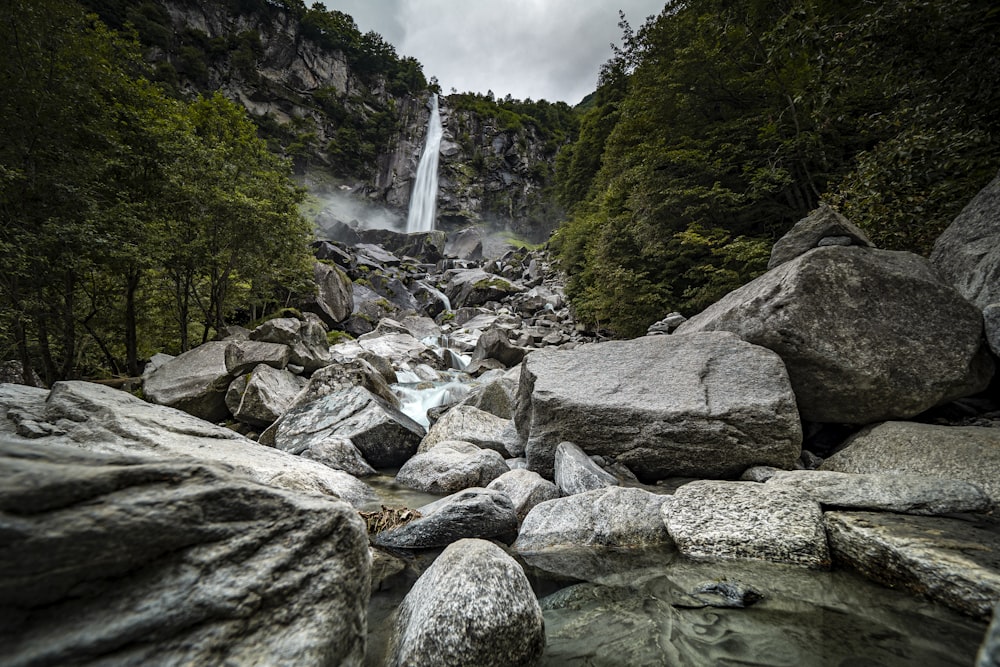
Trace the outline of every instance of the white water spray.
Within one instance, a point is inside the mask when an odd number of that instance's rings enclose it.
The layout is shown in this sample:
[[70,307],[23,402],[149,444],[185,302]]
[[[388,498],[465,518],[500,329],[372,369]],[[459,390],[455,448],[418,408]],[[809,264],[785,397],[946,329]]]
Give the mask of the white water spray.
[[437,94],[432,94],[430,112],[424,149],[419,162],[414,187],[411,196],[407,221],[406,233],[434,231],[438,185],[438,167],[440,146],[443,130],[439,112]]

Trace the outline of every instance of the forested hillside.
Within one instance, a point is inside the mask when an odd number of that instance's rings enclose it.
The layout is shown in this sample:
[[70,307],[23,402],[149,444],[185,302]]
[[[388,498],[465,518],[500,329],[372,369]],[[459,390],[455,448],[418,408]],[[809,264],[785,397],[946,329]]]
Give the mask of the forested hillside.
[[569,293],[581,318],[624,335],[636,335],[669,311],[696,312],[764,270],[772,242],[823,199],[863,227],[880,247],[926,253],[940,231],[1000,167],[1000,8],[987,0],[956,2],[945,0],[837,1],[683,0],[669,3],[662,13],[634,31],[623,19],[623,45],[602,70],[599,87],[583,119],[579,140],[561,153],[558,165],[559,197],[571,213],[553,243],[570,278]]

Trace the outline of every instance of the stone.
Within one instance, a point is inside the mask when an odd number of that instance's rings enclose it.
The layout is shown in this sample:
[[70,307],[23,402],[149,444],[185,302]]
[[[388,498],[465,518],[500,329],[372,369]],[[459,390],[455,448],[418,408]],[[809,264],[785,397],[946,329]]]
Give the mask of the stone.
[[906,422],[887,422],[863,430],[848,441],[843,448],[825,460],[820,469],[849,473],[911,474],[960,480],[973,484],[982,489],[995,504],[1000,504],[1000,429],[970,426],[943,426]]
[[941,281],[928,261],[914,254],[857,247],[821,247],[786,262],[736,290],[678,328],[675,334],[723,330],[735,332],[744,340],[773,350],[785,362],[803,421],[860,424],[912,417],[930,408],[986,389],[994,369],[982,341],[982,316],[978,309]]
[[554,483],[545,479],[536,473],[525,469],[512,468],[489,483],[486,488],[502,492],[510,498],[514,506],[518,520],[522,522],[532,508],[542,502],[554,499],[559,497],[559,490]]
[[501,301],[506,297],[525,291],[523,287],[515,284],[505,278],[495,274],[489,273],[479,268],[473,269],[456,269],[449,272],[449,280],[444,289],[454,309],[466,306],[480,306],[491,301]]
[[986,305],[983,311],[984,323],[984,328],[988,344],[991,350],[995,356],[1000,357],[1000,303]]
[[261,363],[276,369],[284,369],[289,363],[291,352],[290,346],[284,344],[245,340],[230,342],[225,349],[224,357],[226,369],[231,376],[235,377],[245,374]]
[[225,361],[225,352],[230,343],[218,341],[210,341],[180,355],[161,365],[146,378],[143,384],[143,395],[150,402],[178,409],[205,420],[215,422],[224,420],[230,415],[224,399],[231,379]]
[[483,248],[482,239],[479,231],[473,228],[469,228],[450,234],[447,240],[444,252],[446,256],[467,260],[475,260],[482,259],[483,255]]
[[414,454],[424,434],[423,427],[363,387],[356,386],[346,389],[336,390],[312,402],[292,408],[276,425],[274,436],[274,447],[284,451],[304,451],[316,443],[323,442],[333,437],[348,437],[362,453],[366,461],[375,468],[400,466]]
[[600,547],[635,548],[650,545],[671,543],[661,515],[662,506],[670,501],[669,496],[656,494],[637,488],[609,487],[538,503],[524,518],[518,537],[511,548],[521,554],[570,547]]
[[356,386],[362,387],[394,407],[398,406],[398,400],[382,373],[375,368],[368,360],[360,357],[346,361],[333,363],[315,372],[311,377],[305,391],[296,399],[296,406],[305,405],[337,391],[341,391]]
[[305,380],[285,370],[280,370],[265,364],[260,364],[249,375],[238,406],[232,415],[239,421],[255,427],[265,427],[270,425],[287,411],[305,384]]
[[542,610],[520,565],[497,546],[484,540],[466,539],[450,545],[419,578],[400,606],[394,632],[393,647],[386,665],[419,667],[463,666],[500,667],[537,664],[544,650],[545,638]]
[[377,471],[366,462],[362,454],[349,438],[337,437],[332,437],[321,441],[309,443],[304,450],[289,452],[316,461],[334,469],[341,470],[355,477],[365,477],[377,475]]
[[291,350],[289,362],[303,367],[307,374],[330,364],[332,360],[325,328],[318,322],[310,320],[299,320],[295,318],[275,318],[262,324],[250,334],[250,340],[284,344],[289,346]]
[[370,570],[367,535],[355,509],[335,499],[263,486],[218,467],[191,461],[98,454],[56,444],[22,446],[0,441],[0,507],[0,531],[5,536],[0,545],[0,614],[5,620],[0,633],[5,665],[108,664],[126,665],[293,664],[298,665],[363,664]]
[[471,361],[474,362],[489,359],[500,361],[506,367],[512,367],[522,362],[526,351],[511,344],[507,332],[498,328],[493,328],[487,330],[481,335],[471,356]]
[[[336,496],[357,507],[365,506],[378,498],[373,490],[361,481],[343,472],[260,445],[226,428],[209,423],[178,410],[145,402],[126,392],[82,381],[55,383],[41,411],[33,396],[26,408],[48,429],[44,436],[36,441],[39,445],[62,444],[97,453],[131,455],[159,459],[193,459],[201,463],[223,466],[233,473],[255,482],[280,488]],[[0,391],[0,414],[25,414],[16,397],[10,403],[10,393]]]
[[960,294],[982,310],[991,304],[1000,303],[1000,174],[980,191],[955,219],[936,241],[930,257],[932,263],[949,284],[953,285]]
[[484,487],[495,479],[509,470],[504,459],[497,451],[482,449],[471,443],[459,441],[442,441],[426,452],[417,454],[404,463],[396,475],[396,482],[406,487],[430,493],[448,494],[472,487]]
[[649,326],[647,330],[647,335],[658,334],[670,334],[688,319],[677,312],[672,312],[662,319]]
[[418,340],[408,333],[391,333],[372,337],[362,337],[357,342],[364,350],[387,359],[397,368],[401,368],[413,363],[438,363],[438,359],[428,346]]
[[461,403],[474,407],[506,420],[512,419],[514,415],[514,406],[516,399],[518,384],[516,380],[501,378],[486,381],[485,376],[481,376],[478,385],[473,387],[467,397]]
[[523,362],[515,420],[531,469],[551,479],[557,444],[567,440],[578,443],[587,454],[613,457],[645,481],[672,476],[736,477],[753,464],[791,468],[800,453],[801,427],[794,397],[782,362],[772,351],[743,342],[731,333],[655,336],[583,346],[572,350],[542,350],[528,355]]
[[975,665],[975,667],[1000,667],[1000,602],[999,600],[993,612],[993,618],[980,647]]
[[802,490],[826,508],[883,511],[923,515],[936,515],[967,512],[987,512],[992,506],[991,500],[979,487],[964,481],[927,476],[898,474],[857,474],[815,470],[797,470],[793,471],[776,471],[766,484]]
[[514,435],[507,429],[511,422],[474,407],[466,405],[457,405],[449,410],[430,427],[426,436],[420,444],[420,452],[427,452],[441,442],[459,440],[472,443],[478,447],[495,450],[505,456],[516,455],[511,449],[517,447],[511,441]]
[[[768,269],[772,269],[805,253],[814,248],[830,245],[874,247],[863,231],[834,209],[822,203],[818,208],[794,225],[791,230],[779,239],[772,248]],[[831,238],[836,240],[831,243]]]
[[566,496],[618,485],[618,480],[611,474],[601,468],[581,449],[573,443],[567,441],[559,444],[555,451],[554,473],[555,483],[562,495]]
[[517,534],[518,523],[513,504],[505,494],[498,491],[472,487],[446,497],[418,509],[422,516],[405,525],[378,533],[374,538],[375,545],[394,548],[415,549],[442,547],[464,538],[499,539],[506,542],[512,541]]
[[882,513],[852,512],[828,512],[825,516],[826,527],[835,560],[884,585],[901,588],[926,596],[961,612],[984,620],[988,619],[1000,595],[1000,532],[995,525],[980,525],[955,519]]
[[313,277],[317,287],[317,293],[301,305],[302,310],[313,313],[319,316],[327,326],[332,327],[345,320],[352,314],[354,306],[353,289],[353,284],[349,277],[340,269],[330,264],[321,262],[315,262],[313,268]]
[[769,484],[704,480],[692,482],[679,488],[663,508],[663,516],[667,529],[682,555],[697,560],[748,559],[805,566],[812,568],[828,568],[831,564],[820,504],[803,491]]

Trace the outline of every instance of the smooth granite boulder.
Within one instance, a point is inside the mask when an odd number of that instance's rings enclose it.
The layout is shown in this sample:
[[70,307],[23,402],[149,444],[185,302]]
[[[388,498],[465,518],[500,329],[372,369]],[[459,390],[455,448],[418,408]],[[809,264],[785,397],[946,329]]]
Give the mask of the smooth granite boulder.
[[705,334],[656,336],[584,346],[571,350],[539,350],[523,361],[515,421],[531,469],[548,478],[553,475],[555,450],[560,441],[575,441],[589,455],[611,456],[642,479],[655,480],[670,476],[736,477],[753,464],[792,468],[801,451],[801,423],[784,365],[774,352],[744,342],[731,333],[715,332]]
[[321,440],[302,442],[303,448],[290,450],[289,452],[318,462],[329,467],[346,472],[355,477],[364,477],[377,475],[377,471],[368,464],[361,453],[349,438],[333,436]]
[[178,409],[205,420],[215,422],[225,420],[230,415],[224,399],[231,377],[226,364],[226,350],[231,343],[212,340],[167,361],[145,378],[143,385],[143,395],[150,402]]
[[239,403],[232,415],[239,421],[255,427],[267,427],[287,411],[305,384],[305,380],[285,370],[276,369],[262,362],[245,378],[245,387],[242,391]]
[[479,447],[494,450],[506,456],[515,454],[517,447],[516,433],[511,432],[508,428],[512,422],[470,405],[459,405],[450,409],[430,427],[426,436],[420,444],[420,452],[427,452],[441,442],[459,440],[472,443]]
[[322,262],[315,262],[313,269],[313,277],[317,287],[317,294],[301,305],[303,309],[319,316],[327,326],[332,327],[350,317],[354,308],[353,283],[345,273],[336,267]]
[[0,641],[3,665],[293,665],[314,666],[364,664],[370,564],[367,533],[355,510],[345,503],[308,493],[298,493],[257,484],[219,467],[181,459],[168,460],[96,453],[52,443],[11,444],[0,439],[0,572]]
[[377,545],[396,548],[415,549],[442,547],[464,538],[499,539],[510,543],[516,535],[518,522],[513,503],[503,492],[474,487],[461,491],[419,508],[421,517],[402,526],[384,531],[375,536],[374,541]]
[[484,540],[464,539],[449,546],[417,581],[400,606],[395,628],[393,645],[387,665],[414,667],[467,667],[502,667],[537,664],[544,650],[545,638],[542,611],[521,566],[497,546]]
[[912,253],[884,251],[859,247],[820,247],[784,263],[730,294],[680,326],[675,334],[731,330],[747,341],[775,351],[786,364],[802,419],[815,422],[866,424],[882,420],[909,418],[930,408],[986,389],[993,374],[993,363],[982,341],[982,312],[941,280],[928,261]]
[[614,476],[597,465],[585,452],[572,442],[565,441],[559,444],[556,449],[554,467],[554,479],[557,486],[562,495],[572,495],[606,487],[618,485],[618,481]]
[[820,504],[810,496],[800,490],[750,482],[696,481],[683,486],[663,505],[663,516],[667,529],[682,555],[697,560],[746,559],[806,566],[813,568],[828,568],[831,564]]
[[245,374],[260,364],[264,364],[277,369],[284,369],[290,361],[291,348],[286,344],[245,340],[229,341],[224,353],[225,366],[230,375],[234,377]]
[[404,463],[396,475],[396,482],[406,487],[426,492],[443,494],[452,493],[471,487],[484,487],[498,477],[510,471],[504,459],[498,452],[488,449],[482,449],[471,443],[455,440],[438,442],[431,450],[417,454]]
[[559,491],[555,484],[545,479],[536,473],[525,469],[516,468],[502,474],[487,485],[488,489],[499,491],[508,496],[513,503],[518,520],[522,521],[532,509],[539,503],[559,497]]
[[[805,218],[796,223],[792,228],[774,244],[767,269],[771,269],[781,264],[795,258],[814,248],[827,244],[846,245],[856,245],[866,247],[873,247],[864,232],[828,205],[822,204]],[[837,243],[828,243],[833,239],[837,239]],[[840,240],[846,238],[846,242]]]

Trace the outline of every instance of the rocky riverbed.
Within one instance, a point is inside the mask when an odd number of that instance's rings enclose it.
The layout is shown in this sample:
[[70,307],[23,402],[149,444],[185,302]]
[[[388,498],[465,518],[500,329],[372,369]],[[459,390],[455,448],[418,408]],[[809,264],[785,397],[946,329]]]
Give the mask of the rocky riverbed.
[[[1000,597],[1000,528],[994,510],[1000,495],[1000,407],[982,314],[1000,295],[966,296],[945,278],[946,248],[928,260],[872,248],[861,232],[830,209],[819,209],[776,245],[771,271],[688,321],[672,315],[635,341],[608,341],[576,323],[543,253],[512,249],[487,259],[475,234],[369,232],[355,243],[316,242],[316,296],[284,314],[174,358],[154,357],[137,395],[85,382],[64,382],[47,389],[0,383],[0,504],[0,637],[7,664],[245,664],[348,665],[971,664],[996,665],[997,628],[987,629]],[[994,251],[1000,244],[995,182],[962,216],[993,216]]]

